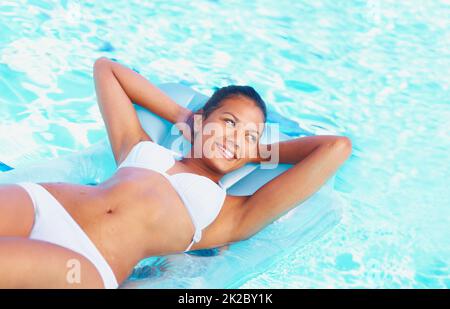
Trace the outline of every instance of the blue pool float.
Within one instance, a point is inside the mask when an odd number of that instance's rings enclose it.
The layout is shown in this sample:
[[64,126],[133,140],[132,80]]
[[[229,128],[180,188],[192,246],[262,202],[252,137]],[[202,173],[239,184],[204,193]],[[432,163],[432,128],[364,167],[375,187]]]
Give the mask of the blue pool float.
[[[260,274],[284,257],[330,230],[340,221],[344,201],[334,190],[334,175],[315,194],[247,240],[234,243],[224,247],[199,250],[171,255],[150,257],[139,262],[130,277],[121,287],[126,288],[237,288],[250,279]],[[43,182],[65,182],[95,185],[107,179],[115,173],[116,166],[109,141],[105,136],[103,140],[82,151],[59,157],[26,164],[13,170],[14,162],[0,162],[0,184],[24,181]],[[290,168],[292,164],[280,164],[274,169],[263,169],[260,164],[251,163],[224,176],[221,180],[229,195],[250,195],[268,181]],[[140,106],[133,104],[144,129],[154,141],[166,147],[183,154],[188,153],[190,145],[181,135],[179,131],[174,125]],[[266,127],[261,138],[263,143],[270,143],[298,136],[312,135],[295,126],[292,121],[269,109]],[[195,111],[204,105],[208,97],[186,86],[175,83],[159,84],[160,89],[181,105]],[[276,124],[281,128],[280,135],[276,134]]]

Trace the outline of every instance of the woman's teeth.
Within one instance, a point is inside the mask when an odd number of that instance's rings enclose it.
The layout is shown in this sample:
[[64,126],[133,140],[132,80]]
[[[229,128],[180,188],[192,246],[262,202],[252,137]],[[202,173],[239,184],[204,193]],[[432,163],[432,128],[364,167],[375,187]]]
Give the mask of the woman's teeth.
[[219,144],[217,144],[217,145],[219,149],[225,157],[225,158],[229,160],[234,158],[234,157],[233,153],[223,147]]

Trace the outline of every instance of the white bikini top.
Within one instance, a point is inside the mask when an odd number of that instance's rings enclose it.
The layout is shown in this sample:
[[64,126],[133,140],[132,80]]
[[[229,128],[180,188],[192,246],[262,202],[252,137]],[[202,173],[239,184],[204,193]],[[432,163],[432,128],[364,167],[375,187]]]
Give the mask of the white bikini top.
[[192,242],[184,252],[188,251],[195,242],[199,242],[202,236],[202,230],[212,223],[219,213],[221,209],[226,196],[226,190],[219,180],[219,185],[209,178],[204,176],[191,173],[183,172],[171,175],[165,172],[175,164],[174,156],[182,157],[181,154],[164,147],[152,141],[142,141],[133,146],[133,147],[123,162],[119,165],[117,169],[124,167],[135,167],[153,170],[163,175],[167,178],[179,195],[188,211],[195,227],[195,231]]

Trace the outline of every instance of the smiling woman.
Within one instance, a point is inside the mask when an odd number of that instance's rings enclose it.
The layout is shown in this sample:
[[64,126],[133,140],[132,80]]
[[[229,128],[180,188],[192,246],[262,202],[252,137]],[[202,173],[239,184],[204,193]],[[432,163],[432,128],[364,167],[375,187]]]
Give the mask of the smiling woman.
[[[266,160],[292,162],[292,166],[281,163],[273,170],[255,161],[230,172],[220,179],[229,196],[249,196],[289,169],[297,169],[290,192],[273,192],[290,199],[303,190],[299,205],[245,241],[234,244],[214,256],[197,258],[190,254],[174,254],[173,259],[161,252],[161,259],[170,259],[166,272],[135,282],[138,287],[222,287],[231,285],[241,288],[450,288],[450,199],[449,188],[450,118],[449,0],[267,1],[220,1],[135,0],[123,1],[23,1],[0,1],[0,162],[0,184],[11,184],[22,181],[46,182],[61,204],[70,208],[79,198],[70,184],[86,184],[96,189],[116,173],[117,160],[124,158],[134,142],[148,143],[146,136],[132,120],[133,107],[146,134],[157,144],[184,154],[192,145],[171,132],[174,122],[183,123],[183,109],[199,111],[218,88],[231,84],[253,86],[267,104],[266,126],[259,141],[262,145],[279,142],[265,139],[273,125],[279,124],[282,142],[267,148],[281,157],[276,159],[266,150],[257,154]],[[170,206],[179,202],[163,177],[134,178],[130,175],[115,191],[125,194],[98,198],[106,204],[127,206],[129,226],[115,225],[125,231],[113,236],[123,247],[114,252],[106,248],[115,261],[127,261],[118,254],[140,248],[141,244],[174,243],[183,236],[177,249],[189,244],[192,228],[188,217],[172,240],[166,237],[183,213],[181,203],[165,226],[161,219],[161,229],[153,229],[140,238],[129,235],[141,221],[164,208],[152,204],[156,199]],[[245,137],[243,128],[233,128],[240,123],[257,122],[260,111],[254,108],[256,115],[216,114],[218,123],[230,132],[228,144],[218,138],[206,149],[211,151],[214,165],[223,170],[237,163],[239,146],[254,141],[247,131],[247,140],[232,140]],[[344,135],[351,138],[354,151],[334,178],[309,197],[310,186],[329,170],[328,161],[342,159],[342,153],[313,162],[315,170],[298,167],[318,154],[317,141],[303,137],[319,137],[324,140],[326,135]],[[103,121],[96,101],[92,72],[95,57],[115,57],[158,85],[150,85],[116,61],[102,60],[100,97],[109,97],[100,104],[115,106]],[[202,160],[179,162],[172,172],[190,172],[213,177]],[[85,216],[86,232],[95,240],[99,217]],[[14,234],[22,225],[11,212],[12,222],[3,222]],[[18,265],[17,280],[22,277],[30,251],[24,250],[24,264]],[[111,128],[111,140],[106,129],[108,119],[115,119],[124,125]],[[180,120],[173,120],[173,102],[180,104]],[[6,202],[11,204],[20,188],[6,193]],[[344,142],[330,147],[332,152],[351,147]],[[339,198],[344,202],[344,220],[340,221]],[[160,89],[171,101],[162,95],[141,100]],[[156,190],[161,193],[152,199],[145,193]],[[138,265],[152,265],[152,256]],[[139,79],[128,84],[126,76]],[[64,232],[56,231],[55,236],[67,237]],[[213,230],[206,228],[202,240]],[[137,211],[151,206],[149,213]],[[73,216],[80,221],[82,211]],[[118,218],[112,213],[105,218]]]
[[[36,287],[53,286],[68,286],[62,280],[64,274],[59,266],[67,256],[82,257],[92,281],[83,283],[100,286],[102,279],[104,287],[116,287],[127,279],[137,262],[148,256],[164,255],[221,246],[247,239],[315,193],[347,158],[351,151],[351,144],[348,138],[336,136],[323,136],[303,137],[268,144],[271,155],[265,156],[259,152],[266,116],[266,107],[260,96],[249,86],[231,86],[219,89],[205,105],[195,113],[200,119],[194,117],[194,133],[189,141],[192,145],[190,154],[176,161],[174,152],[155,142],[144,128],[132,103],[144,106],[156,115],[172,123],[193,114],[137,73],[122,65],[101,57],[94,65],[94,76],[99,107],[104,120],[117,168],[112,176],[95,186],[89,186],[70,183],[19,183],[0,186],[1,191],[13,193],[0,202],[0,216],[11,224],[4,224],[0,237],[28,236],[16,256],[1,254],[0,287],[27,285],[32,280]],[[238,170],[248,163],[261,163],[276,158],[281,163],[292,163],[293,167],[267,182],[252,194],[232,196],[220,180],[227,174]],[[47,270],[49,277],[16,277],[9,272],[18,256],[26,260],[25,252],[40,251],[39,241],[49,242],[53,245],[44,250],[49,257],[61,251],[61,259]],[[29,220],[17,231],[18,220],[11,211],[10,202],[27,212]],[[0,242],[0,253],[10,250],[8,241]],[[30,267],[40,259],[28,262]],[[51,220],[57,213],[59,219]],[[200,156],[195,155],[200,148]]]
[[[262,119],[258,118],[258,123],[264,123],[267,118],[267,108],[265,103],[263,100],[253,87],[249,86],[232,85],[223,87],[215,91],[202,108],[197,111],[188,118],[187,122],[190,126],[193,134],[194,134],[193,122],[195,115],[201,114],[203,120],[207,119],[209,115],[228,101],[235,102],[245,100],[249,104],[255,105],[260,112],[256,114],[262,114]],[[223,114],[227,114],[234,119],[226,118],[223,120],[232,125],[235,125],[239,120],[233,112],[223,112]],[[239,100],[230,100],[232,99],[241,99]]]
[[189,156],[195,157],[199,157],[203,156],[203,162],[211,169],[220,174],[225,174],[237,169],[250,162],[255,159],[258,149],[258,142],[260,137],[263,133],[266,116],[266,108],[264,103],[253,89],[248,86],[228,86],[218,90],[211,98],[218,92],[220,97],[222,92],[229,93],[220,101],[210,99],[205,106],[192,115],[191,120],[193,123],[192,138],[193,147]]

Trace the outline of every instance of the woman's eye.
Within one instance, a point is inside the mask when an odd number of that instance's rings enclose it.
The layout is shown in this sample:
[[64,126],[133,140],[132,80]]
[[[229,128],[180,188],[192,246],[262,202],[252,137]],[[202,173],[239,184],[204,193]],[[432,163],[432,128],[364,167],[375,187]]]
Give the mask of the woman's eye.
[[233,120],[229,119],[225,119],[226,124],[227,123],[231,123],[234,127],[235,123]]
[[257,138],[253,135],[249,135],[249,138],[252,143],[256,142],[257,140]]

